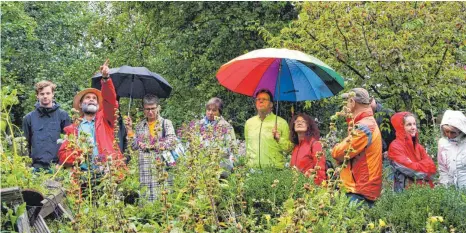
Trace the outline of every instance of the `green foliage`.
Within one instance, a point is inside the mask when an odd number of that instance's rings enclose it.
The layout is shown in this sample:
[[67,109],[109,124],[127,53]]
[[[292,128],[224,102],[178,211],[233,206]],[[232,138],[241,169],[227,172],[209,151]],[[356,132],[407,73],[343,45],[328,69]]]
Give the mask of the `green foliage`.
[[[256,212],[253,214],[260,216],[264,214],[277,213],[277,211],[285,202],[288,198],[296,199],[303,196],[305,190],[301,187],[310,180],[303,175],[294,173],[291,169],[281,169],[268,168],[248,173],[244,184],[245,188],[244,196],[248,203],[248,208]],[[295,174],[298,178],[296,182],[294,182],[295,178]]]
[[381,197],[373,209],[368,212],[368,218],[373,221],[380,219],[384,219],[389,223],[388,226],[392,232],[424,232],[427,219],[433,216],[439,216],[443,217],[443,225],[449,229],[455,228],[456,232],[462,232],[466,231],[466,225],[464,221],[466,218],[466,192],[463,190],[457,190],[453,188],[445,188],[440,186],[433,189],[426,187],[413,187],[408,189],[401,193],[387,192]]
[[[421,141],[431,155],[435,155],[438,127],[431,118],[448,108],[462,109],[466,107],[466,88],[463,84],[466,57],[465,4],[458,2],[226,2],[2,2],[1,39],[1,84],[1,187],[33,188],[45,193],[42,183],[49,178],[60,181],[68,191],[67,200],[76,218],[74,222],[53,221],[51,231],[78,232],[96,231],[101,232],[253,232],[380,232],[388,229],[393,232],[423,232],[444,231],[455,228],[456,232],[465,232],[465,192],[441,188],[431,189],[413,188],[396,195],[389,190],[390,182],[385,182],[383,196],[372,211],[349,204],[345,193],[337,189],[342,183],[332,180],[320,187],[314,186],[312,179],[288,169],[250,172],[245,166],[246,157],[239,157],[233,174],[227,179],[218,179],[223,170],[219,166],[221,146],[203,147],[197,133],[186,133],[182,140],[191,142],[189,152],[170,173],[175,177],[175,186],[170,190],[164,186],[159,189],[160,199],[151,204],[142,195],[146,190],[140,187],[138,176],[138,152],[131,151],[132,160],[125,171],[116,171],[104,177],[99,184],[92,183],[90,174],[79,171],[70,176],[70,170],[61,168],[53,174],[31,172],[29,158],[20,156],[24,140],[19,139],[21,119],[32,107],[35,100],[33,84],[46,78],[59,84],[55,97],[65,110],[69,110],[75,92],[90,86],[90,78],[104,60],[109,57],[112,68],[123,65],[144,66],[166,78],[174,87],[171,97],[162,101],[162,115],[174,121],[176,127],[192,119],[200,119],[204,113],[204,104],[210,97],[217,96],[225,101],[224,117],[231,121],[240,139],[245,121],[254,114],[253,102],[247,97],[230,92],[217,83],[215,73],[221,65],[246,52],[265,47],[286,47],[314,55],[328,64],[344,76],[348,88],[363,86],[383,101],[384,106],[398,111],[407,110],[415,112],[421,119]],[[332,125],[328,127],[331,116],[344,104],[337,97],[323,100],[299,103],[280,103],[279,115],[288,118],[291,107],[318,118],[322,136],[332,131],[327,144],[347,134],[343,120],[332,120]],[[131,195],[139,196],[135,204],[125,203],[125,198]],[[137,99],[130,115],[141,115]],[[123,116],[127,113],[128,99],[123,99],[121,105]],[[156,178],[164,181],[168,173],[160,171]],[[83,194],[79,191],[82,184],[89,185]],[[163,163],[153,164],[163,171]],[[4,218],[14,220],[12,213]]]
[[162,103],[162,114],[173,121],[176,127],[182,123],[195,119],[200,119],[204,113],[204,104],[210,97],[217,96],[225,101],[224,117],[230,120],[237,133],[242,135],[244,122],[253,114],[253,101],[248,101],[247,97],[229,92],[217,83],[215,74],[219,67],[233,58],[253,49],[263,48],[266,44],[259,34],[259,30],[266,28],[277,33],[285,23],[297,15],[290,3],[246,2],[219,2],[215,3],[205,2],[147,2],[119,3],[115,2],[108,5],[99,3],[95,9],[104,16],[91,25],[88,39],[96,43],[101,43],[101,46],[88,48],[95,54],[104,54],[111,58],[113,68],[125,64],[136,66],[145,66],[166,78],[174,88],[170,97]]
[[84,37],[87,32],[86,27],[95,16],[88,11],[86,2],[2,2],[1,53],[2,61],[2,75],[1,80],[3,85],[14,87],[18,90],[18,95],[21,105],[14,108],[12,112],[12,122],[17,125],[21,124],[22,117],[28,112],[32,110],[36,99],[33,85],[40,80],[49,80],[56,83],[58,87],[55,97],[65,110],[71,109],[72,98],[77,91],[89,85],[89,78],[96,69],[101,61],[92,63],[92,54],[86,53]]
[[466,105],[465,99],[466,93],[464,83],[464,66],[466,62],[464,55],[466,40],[464,11],[466,4],[458,2],[399,2],[395,3],[379,2],[305,2],[300,5],[299,18],[283,29],[279,35],[273,37],[267,32],[262,32],[270,45],[300,50],[320,58],[344,76],[348,88],[364,86],[376,97],[383,100],[385,106],[398,111],[405,110],[414,112],[423,120],[429,121],[447,108],[464,109]]
[[[21,216],[26,210],[26,203],[23,203],[17,207],[16,210],[12,209],[7,206],[2,204],[2,206],[1,219],[2,232],[4,230],[8,230],[12,232],[15,230],[13,226],[15,226],[17,222],[19,216]],[[6,213],[3,212],[3,207],[4,209]]]

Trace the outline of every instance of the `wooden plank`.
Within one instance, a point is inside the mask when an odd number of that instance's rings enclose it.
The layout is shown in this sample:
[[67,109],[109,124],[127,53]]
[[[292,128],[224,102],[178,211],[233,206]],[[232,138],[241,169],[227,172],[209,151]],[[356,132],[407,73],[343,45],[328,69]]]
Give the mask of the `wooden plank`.
[[42,216],[39,215],[38,218],[35,223],[33,227],[33,233],[51,233],[51,232]]
[[66,207],[65,208],[66,204],[64,207],[61,203],[58,206],[58,208],[60,212],[60,214],[63,214],[68,217],[68,220],[69,218],[72,222],[74,219],[74,218],[70,210]]
[[[30,225],[27,214],[27,212],[26,210],[23,214],[18,217],[17,222],[18,232],[21,233],[30,233],[31,231]],[[15,209],[15,213],[17,208],[17,206]]]
[[23,203],[23,200],[21,192],[19,187],[12,187],[10,188],[6,188],[0,189],[2,203],[5,202],[8,206],[12,206]]
[[44,218],[53,213],[58,206],[58,204],[62,203],[65,199],[65,193],[60,189],[56,189],[58,190],[54,190],[54,192],[46,197],[44,199],[41,203],[43,204],[41,211],[39,214],[40,215]]
[[71,211],[69,209],[65,203],[66,199],[65,192],[61,189],[55,189],[52,194],[48,195],[42,202],[43,206],[39,215],[43,217],[44,218],[51,214],[55,212],[60,216],[63,215],[70,220],[73,220],[74,218]]

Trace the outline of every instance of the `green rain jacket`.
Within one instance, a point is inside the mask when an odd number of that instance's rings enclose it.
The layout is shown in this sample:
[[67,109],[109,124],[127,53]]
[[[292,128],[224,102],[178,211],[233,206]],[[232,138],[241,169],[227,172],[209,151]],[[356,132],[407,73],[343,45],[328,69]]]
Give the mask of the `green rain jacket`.
[[275,139],[274,140],[272,131],[275,126],[276,115],[271,113],[262,121],[259,116],[255,116],[247,120],[245,127],[246,154],[248,157],[248,166],[258,168],[270,167],[283,168],[285,163],[285,153],[289,153],[293,147],[293,145],[289,139],[289,128],[287,123],[282,117],[278,117],[277,125],[278,131],[280,134],[280,139],[278,143]]

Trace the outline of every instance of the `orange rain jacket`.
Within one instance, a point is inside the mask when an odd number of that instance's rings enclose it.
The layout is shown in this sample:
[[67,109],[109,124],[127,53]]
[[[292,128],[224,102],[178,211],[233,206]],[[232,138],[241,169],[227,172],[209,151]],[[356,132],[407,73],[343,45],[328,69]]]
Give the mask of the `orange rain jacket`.
[[[95,119],[95,126],[96,142],[98,146],[98,152],[99,154],[98,159],[102,162],[106,162],[110,156],[114,162],[115,160],[118,165],[124,165],[123,157],[118,147],[114,147],[114,131],[115,111],[118,107],[115,90],[112,80],[110,78],[105,82],[101,80],[101,92],[103,100],[99,110],[96,114]],[[59,161],[60,164],[65,164],[65,166],[72,166],[76,158],[80,156],[82,152],[78,149],[68,146],[68,141],[65,141],[61,146],[58,153]],[[74,134],[77,138],[78,134],[78,125],[72,124],[64,128],[65,133],[68,135]]]
[[392,165],[395,171],[394,181],[394,191],[401,191],[408,186],[416,181],[417,184],[424,184],[429,183],[430,187],[434,187],[433,183],[430,177],[436,173],[436,167],[433,161],[426,152],[423,146],[419,144],[418,132],[413,140],[407,133],[404,128],[403,119],[405,115],[409,114],[409,112],[400,112],[392,116],[391,122],[395,129],[396,133],[396,138],[390,145],[388,152],[388,158],[392,161]]
[[335,146],[332,151],[332,156],[337,162],[342,163],[348,150],[350,158],[345,167],[341,172],[340,177],[348,193],[353,193],[363,195],[366,199],[374,201],[380,196],[382,184],[382,140],[380,131],[375,120],[371,108],[355,116],[354,120],[355,130],[355,135],[346,137],[343,141]]

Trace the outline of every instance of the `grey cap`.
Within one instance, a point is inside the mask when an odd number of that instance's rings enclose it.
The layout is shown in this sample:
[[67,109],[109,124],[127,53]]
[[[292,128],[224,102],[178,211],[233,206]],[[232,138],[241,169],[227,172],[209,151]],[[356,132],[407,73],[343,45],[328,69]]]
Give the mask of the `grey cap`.
[[372,100],[367,90],[363,88],[353,88],[348,92],[341,95],[342,98],[347,99],[350,97],[350,93],[352,92],[356,93],[355,94],[353,98],[355,101],[356,102],[362,104],[370,104]]

